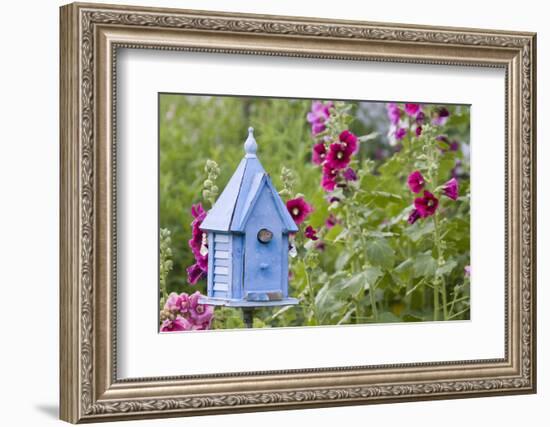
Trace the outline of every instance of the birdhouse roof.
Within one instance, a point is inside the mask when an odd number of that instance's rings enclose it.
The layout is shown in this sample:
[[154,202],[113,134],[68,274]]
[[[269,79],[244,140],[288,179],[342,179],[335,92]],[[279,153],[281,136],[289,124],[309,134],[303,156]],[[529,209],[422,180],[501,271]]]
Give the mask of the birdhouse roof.
[[284,229],[288,232],[295,232],[299,230],[273,185],[269,176],[264,169],[256,155],[256,144],[253,134],[253,129],[249,127],[249,136],[245,143],[245,155],[228,183],[201,225],[201,230],[227,232],[243,232],[249,216],[262,191],[270,191]]

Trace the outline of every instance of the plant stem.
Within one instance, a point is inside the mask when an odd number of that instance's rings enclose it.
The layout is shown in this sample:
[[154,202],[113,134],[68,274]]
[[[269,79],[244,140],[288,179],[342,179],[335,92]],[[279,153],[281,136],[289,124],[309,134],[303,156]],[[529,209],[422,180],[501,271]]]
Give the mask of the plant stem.
[[373,286],[369,287],[369,294],[372,311],[373,317],[375,321],[375,323],[378,319],[378,312],[377,307],[374,291],[375,293],[375,288],[376,287]]
[[304,260],[302,260],[302,264],[303,264],[306,281],[307,293],[309,298],[309,302],[313,319],[315,321],[315,325],[319,325],[319,318],[316,305],[315,302],[315,294],[310,280],[308,271]]

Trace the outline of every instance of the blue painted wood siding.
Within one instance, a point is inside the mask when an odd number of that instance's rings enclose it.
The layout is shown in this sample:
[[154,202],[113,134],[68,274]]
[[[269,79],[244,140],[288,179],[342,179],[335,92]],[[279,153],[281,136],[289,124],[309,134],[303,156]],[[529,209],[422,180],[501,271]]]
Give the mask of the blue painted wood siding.
[[[288,249],[283,247],[283,226],[276,208],[274,197],[269,187],[264,185],[256,203],[254,204],[245,228],[245,246],[244,277],[245,291],[250,292],[259,292],[282,291],[286,293],[283,288],[287,282],[287,277],[283,277],[283,271],[287,271],[283,264],[287,259]],[[270,230],[273,234],[272,240],[267,243],[261,243],[256,236],[262,227]]]
[[232,274],[232,236],[224,233],[213,233],[213,248],[212,252],[213,257],[212,274],[212,296],[219,298],[231,298]]

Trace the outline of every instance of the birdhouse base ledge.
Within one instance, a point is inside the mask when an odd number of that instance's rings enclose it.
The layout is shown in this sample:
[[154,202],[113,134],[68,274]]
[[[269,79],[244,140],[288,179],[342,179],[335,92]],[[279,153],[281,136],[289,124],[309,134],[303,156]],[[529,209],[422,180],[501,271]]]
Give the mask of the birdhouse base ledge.
[[279,300],[263,301],[250,301],[239,299],[226,299],[210,297],[203,296],[199,298],[199,303],[201,304],[219,306],[223,306],[239,308],[244,308],[248,307],[252,308],[257,307],[283,306],[290,305],[297,305],[299,302],[299,300],[295,298],[284,298]]

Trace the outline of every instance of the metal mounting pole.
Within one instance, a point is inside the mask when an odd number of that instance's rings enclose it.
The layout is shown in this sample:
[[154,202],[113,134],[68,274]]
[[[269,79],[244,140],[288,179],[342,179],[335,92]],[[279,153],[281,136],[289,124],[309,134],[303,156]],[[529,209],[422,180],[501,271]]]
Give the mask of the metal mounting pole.
[[250,307],[244,307],[243,309],[242,307],[243,315],[243,320],[247,328],[252,328],[253,326],[253,316],[254,308]]

